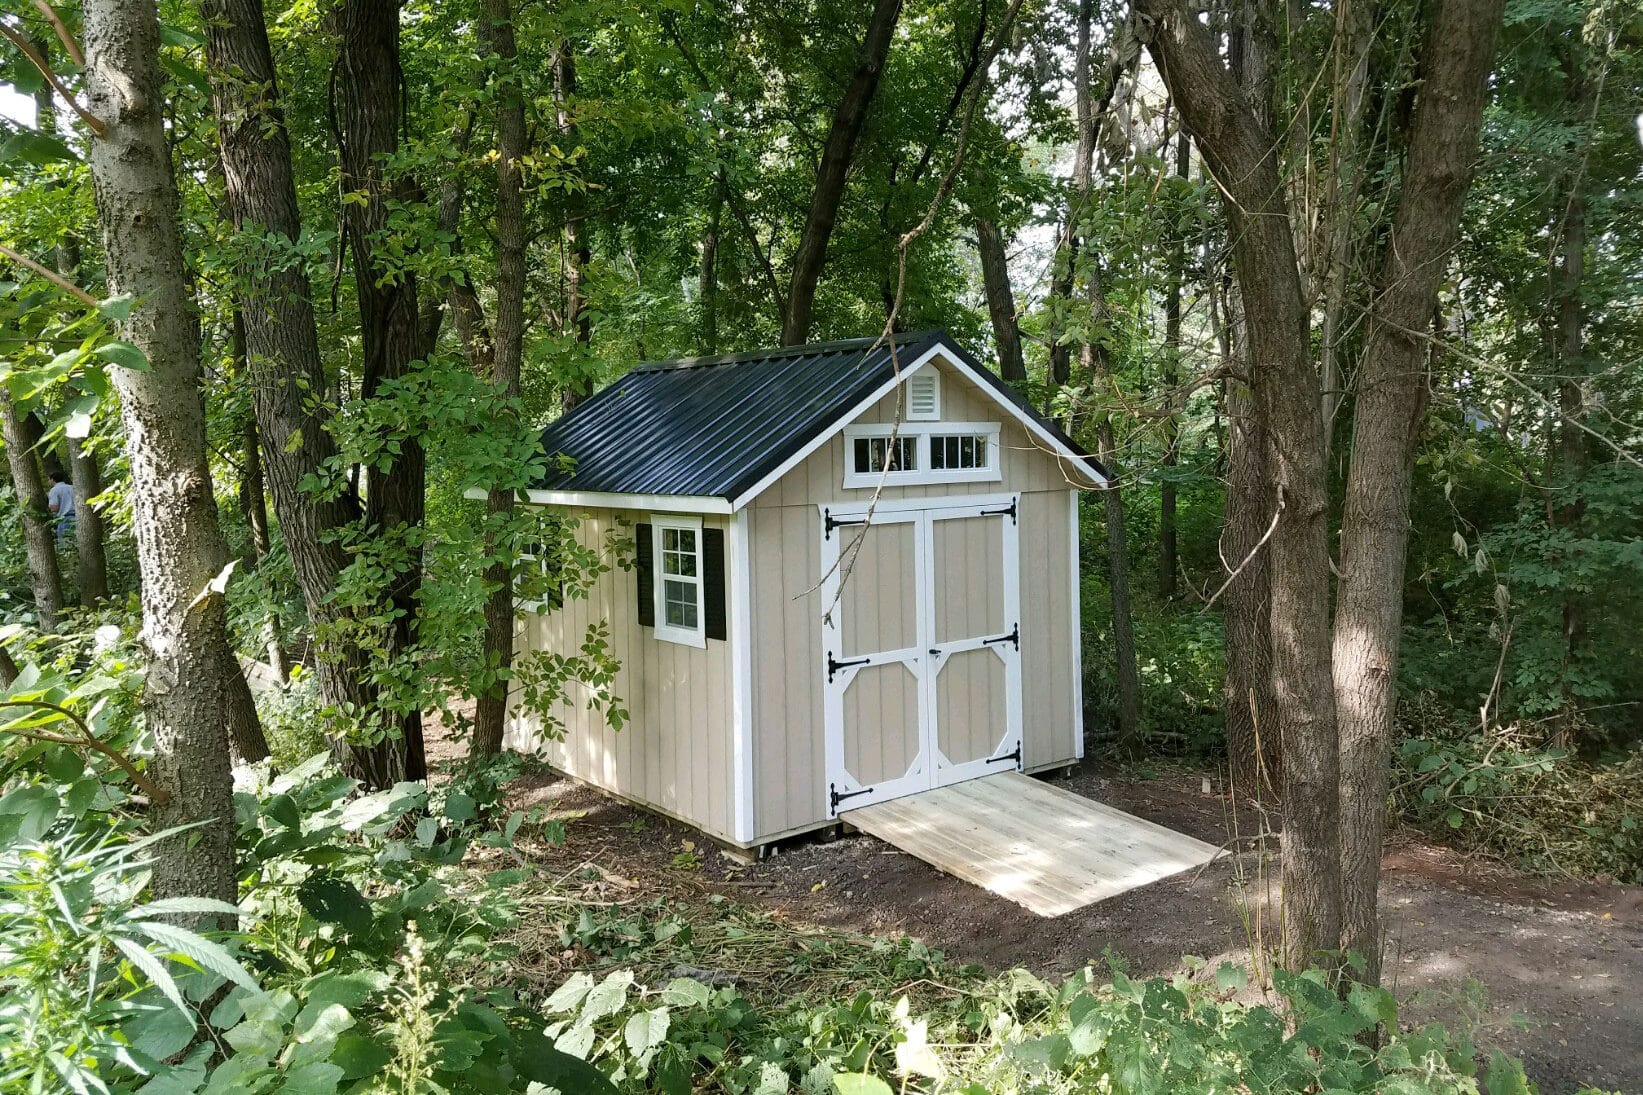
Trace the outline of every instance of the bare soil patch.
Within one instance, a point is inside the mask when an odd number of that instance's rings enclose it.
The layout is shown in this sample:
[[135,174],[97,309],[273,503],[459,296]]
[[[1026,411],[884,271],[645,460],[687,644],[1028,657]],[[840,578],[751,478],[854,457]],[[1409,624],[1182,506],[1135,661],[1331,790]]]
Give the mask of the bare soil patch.
[[[797,841],[752,866],[736,864],[688,826],[628,806],[578,782],[546,772],[521,778],[511,789],[511,806],[543,806],[570,820],[568,844],[535,850],[544,867],[568,871],[590,864],[636,895],[695,903],[713,891],[763,906],[796,926],[826,926],[871,935],[907,935],[958,960],[997,970],[1019,965],[1045,975],[1064,974],[1113,954],[1135,975],[1172,974],[1183,955],[1245,963],[1251,954],[1251,882],[1259,880],[1258,817],[1245,810],[1235,820],[1225,797],[1203,791],[1199,774],[1182,772],[1149,779],[1126,777],[1086,764],[1063,786],[1219,845],[1239,832],[1238,848],[1201,872],[1182,874],[1062,917],[1047,919],[944,874],[867,836]],[[1643,887],[1543,881],[1400,835],[1384,857],[1383,904],[1389,927],[1387,975],[1411,1023],[1435,1020],[1471,1029],[1482,1051],[1498,1048],[1520,1057],[1545,1094],[1561,1095],[1589,1084],[1609,1091],[1643,1090]]]

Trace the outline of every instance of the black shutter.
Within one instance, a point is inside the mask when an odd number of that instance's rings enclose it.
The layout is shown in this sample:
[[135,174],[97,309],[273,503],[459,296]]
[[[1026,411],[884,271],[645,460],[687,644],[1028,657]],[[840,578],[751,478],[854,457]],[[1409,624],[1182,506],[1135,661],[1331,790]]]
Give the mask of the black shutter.
[[635,564],[637,577],[638,621],[642,626],[655,627],[655,617],[653,542],[652,524],[640,523],[635,526]]
[[702,565],[704,588],[704,621],[706,638],[722,640],[727,638],[724,568],[724,531],[716,528],[705,528],[702,535]]

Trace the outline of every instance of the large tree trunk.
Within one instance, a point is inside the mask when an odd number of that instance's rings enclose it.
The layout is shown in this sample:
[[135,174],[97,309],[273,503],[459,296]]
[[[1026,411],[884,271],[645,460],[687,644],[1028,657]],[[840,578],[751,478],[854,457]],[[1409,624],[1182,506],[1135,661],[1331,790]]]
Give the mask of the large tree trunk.
[[79,441],[72,437],[65,439],[75,501],[75,533],[77,553],[77,584],[81,606],[93,606],[109,597],[105,548],[106,534],[102,514],[92,500],[102,493],[103,487],[100,464],[96,454],[90,451]]
[[9,390],[0,387],[0,420],[12,482],[17,498],[31,586],[41,629],[55,629],[63,604],[63,593],[54,537],[54,519],[48,510],[46,489],[40,465],[23,412],[19,411]]
[[[388,176],[386,162],[396,153],[403,124],[404,78],[400,62],[398,0],[344,0],[337,12],[339,46],[335,72],[338,155],[343,192],[363,194],[365,199],[344,206],[344,220],[354,272],[362,333],[362,396],[368,400],[379,395],[383,386],[407,378],[426,351],[415,273],[404,269],[390,276],[376,254],[394,206],[414,200],[406,181]],[[366,525],[372,536],[405,554],[389,564],[388,597],[394,615],[384,633],[382,656],[407,693],[398,697],[378,692],[378,716],[388,736],[370,747],[339,739],[334,748],[343,770],[375,788],[426,777],[417,674],[407,662],[413,657],[421,573],[419,533],[425,508],[425,458],[419,436],[399,437],[399,454],[366,469]]]
[[794,258],[786,307],[783,314],[783,345],[803,344],[809,339],[815,295],[857,143],[883,71],[901,8],[901,0],[877,0],[857,55],[856,66],[835,111],[818,169],[807,217]]
[[[266,255],[249,259],[239,271],[246,356],[265,476],[318,647],[315,669],[323,699],[335,707],[367,712],[375,706],[376,694],[357,646],[333,638],[339,620],[332,596],[348,560],[341,534],[357,522],[360,514],[351,491],[328,497],[302,489],[303,479],[328,480],[337,449],[315,395],[329,390],[319,349],[306,269]],[[205,0],[202,4],[228,203],[243,243],[268,235],[276,252],[294,246],[301,232],[289,143],[260,0]]]
[[1352,460],[1346,490],[1333,654],[1335,700],[1341,743],[1340,793],[1342,806],[1343,914],[1342,947],[1365,957],[1367,981],[1378,981],[1381,946],[1377,900],[1402,615],[1412,467],[1427,391],[1427,332],[1459,228],[1478,143],[1504,0],[1434,0],[1421,54],[1422,83],[1409,134],[1401,191],[1372,307],[1353,420]]
[[229,728],[255,715],[250,693],[227,641],[224,596],[210,588],[229,558],[218,524],[207,455],[196,322],[188,292],[177,216],[179,205],[164,127],[158,20],[152,0],[87,0],[84,7],[86,104],[105,129],[90,141],[89,153],[111,292],[132,294],[137,301],[124,333],[148,358],[149,371],[111,370],[120,399],[132,480],[133,526],[138,549],[147,673],[141,705],[155,747],[150,773],[169,797],[151,808],[153,828],[200,824],[198,828],[158,845],[151,884],[157,898],[192,893],[231,902],[237,899]]
[[[512,79],[501,82],[497,105],[498,169],[496,228],[497,269],[492,378],[511,408],[519,396],[523,341],[523,312],[526,283],[524,206],[521,163],[526,153],[526,114],[518,83]],[[485,573],[486,583],[495,586],[486,602],[484,647],[486,670],[498,673],[498,679],[477,698],[472,754],[498,754],[502,745],[513,650],[515,618],[512,559],[498,554],[494,536],[487,536],[486,552],[493,558]],[[504,69],[518,63],[511,0],[484,0],[482,15],[486,43]],[[506,524],[514,509],[513,489],[492,488],[488,498],[489,520],[496,525]]]
[[1012,287],[1010,282],[1004,240],[996,223],[988,217],[977,215],[975,222],[978,250],[991,323],[1003,378],[1016,384],[1027,379]]
[[[1073,58],[1076,142],[1066,213],[1054,261],[1048,295],[1051,311],[1048,379],[1056,389],[1068,383],[1071,376],[1070,346],[1065,337],[1066,317],[1071,314],[1078,256],[1081,248],[1083,223],[1091,189],[1095,145],[1100,127],[1092,108],[1090,82],[1093,30],[1093,0],[1079,0],[1077,7],[1075,49]],[[1104,117],[1117,84],[1116,68],[1104,91],[1099,110]]]
[[1294,968],[1315,961],[1320,951],[1333,950],[1341,936],[1339,762],[1330,666],[1328,516],[1319,380],[1310,357],[1307,313],[1271,126],[1260,125],[1206,30],[1180,0],[1137,0],[1137,9],[1148,21],[1148,46],[1171,95],[1222,190],[1248,332],[1249,364],[1257,410],[1270,432],[1280,516],[1268,546],[1272,567],[1272,669],[1277,727],[1283,746],[1286,779],[1283,860],[1285,961]]
[[[1271,672],[1271,566],[1264,539],[1277,507],[1270,469],[1272,461],[1269,434],[1258,412],[1251,387],[1247,329],[1241,299],[1229,277],[1221,286],[1224,317],[1220,333],[1223,361],[1231,373],[1224,386],[1227,433],[1224,449],[1226,481],[1225,520],[1219,547],[1227,582],[1223,596],[1225,725],[1231,782],[1237,793],[1274,809],[1280,805],[1283,784],[1282,741],[1275,714]],[[1256,1],[1236,7],[1228,29],[1230,66],[1259,125],[1271,126],[1278,51],[1268,9]]]

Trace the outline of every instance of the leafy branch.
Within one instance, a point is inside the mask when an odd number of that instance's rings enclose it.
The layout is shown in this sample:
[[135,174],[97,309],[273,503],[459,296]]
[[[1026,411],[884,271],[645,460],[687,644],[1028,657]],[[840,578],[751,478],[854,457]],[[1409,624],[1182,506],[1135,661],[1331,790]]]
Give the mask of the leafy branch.
[[85,720],[69,708],[49,701],[36,699],[17,699],[13,700],[0,700],[0,708],[27,708],[51,711],[70,720],[80,732],[79,738],[45,731],[12,727],[0,727],[1,731],[31,740],[89,748],[105,756],[126,773],[133,783],[147,794],[154,805],[162,806],[170,802],[170,793],[141,772],[127,756],[95,735]]

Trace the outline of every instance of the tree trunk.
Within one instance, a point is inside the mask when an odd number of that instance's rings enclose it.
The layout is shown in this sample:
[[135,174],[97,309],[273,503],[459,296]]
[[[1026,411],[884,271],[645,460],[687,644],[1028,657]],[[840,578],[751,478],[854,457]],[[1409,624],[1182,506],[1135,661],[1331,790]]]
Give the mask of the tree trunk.
[[[1164,469],[1160,490],[1158,582],[1160,595],[1167,600],[1175,597],[1178,570],[1177,524],[1176,520],[1177,498],[1172,473],[1179,460],[1179,423],[1172,393],[1168,416],[1164,421],[1166,448],[1162,462]],[[1165,338],[1163,384],[1171,392],[1180,382],[1182,299],[1186,253],[1185,233],[1177,227],[1171,245],[1165,300]],[[1175,174],[1184,181],[1190,169],[1190,140],[1184,128],[1177,133],[1175,164]]]
[[226,636],[225,597],[209,588],[227,563],[228,553],[218,526],[207,454],[196,323],[188,290],[178,222],[179,204],[164,127],[158,20],[152,0],[87,0],[84,7],[86,105],[106,129],[91,140],[88,159],[95,190],[111,292],[132,294],[138,302],[125,326],[125,336],[147,356],[149,372],[111,369],[126,432],[144,621],[143,639],[148,665],[141,706],[155,747],[150,773],[169,798],[153,805],[149,818],[155,830],[204,823],[158,846],[152,880],[154,896],[201,895],[231,902],[237,900],[229,729],[256,718],[250,695]]
[[[1101,492],[1104,500],[1113,632],[1113,650],[1118,689],[1118,747],[1125,750],[1134,749],[1139,733],[1140,695],[1129,588],[1129,564],[1122,495],[1115,482]],[[1104,388],[1112,381],[1110,362],[1104,342],[1108,313],[1098,260],[1092,262],[1089,274],[1090,326],[1081,350],[1081,366],[1094,383]],[[1097,423],[1098,457],[1104,466],[1117,473],[1117,454],[1111,413],[1103,409]]]
[[[362,397],[377,398],[384,385],[404,380],[426,354],[415,273],[407,268],[392,276],[378,263],[377,248],[387,228],[392,207],[415,200],[407,181],[387,176],[386,162],[397,152],[403,119],[404,79],[400,61],[398,0],[344,0],[337,12],[339,47],[335,70],[338,157],[343,192],[363,194],[365,200],[344,205],[344,220],[354,272],[362,333]],[[379,744],[364,746],[339,739],[333,748],[345,772],[375,788],[403,781],[426,777],[419,694],[413,665],[421,570],[420,532],[425,508],[425,459],[420,438],[414,434],[399,438],[400,453],[366,469],[366,527],[377,541],[390,543],[404,556],[388,563],[387,592],[394,616],[387,626],[381,655],[401,681],[406,695],[377,694],[378,712],[387,735]]]
[[[246,560],[254,568],[260,568],[269,553],[271,544],[265,495],[265,481],[260,450],[260,439],[254,414],[246,414],[242,428],[242,472],[239,484],[239,504],[249,532]],[[281,637],[281,621],[277,612],[270,608],[263,625],[265,647],[270,670],[281,684],[289,683],[289,662]],[[240,357],[242,375],[249,375],[243,371],[243,324],[235,313],[235,331],[236,355]]]
[[75,499],[75,532],[77,552],[77,581],[81,606],[94,606],[109,597],[105,549],[106,535],[102,514],[92,500],[102,493],[103,487],[99,458],[73,437],[65,439]]
[[[519,396],[523,341],[523,314],[526,279],[524,202],[521,163],[527,152],[525,107],[517,79],[505,78],[498,82],[497,120],[496,293],[492,379],[509,403],[507,428],[517,428],[512,409]],[[514,640],[515,614],[511,555],[498,553],[494,532],[487,536],[486,553],[492,559],[485,572],[486,584],[494,586],[485,606],[484,654],[487,672],[495,672],[498,678],[477,697],[472,755],[496,755],[502,748]],[[486,44],[504,70],[518,66],[511,0],[484,0],[482,17]],[[506,524],[514,509],[514,492],[508,488],[492,488],[488,498],[488,520],[494,528]]]
[[1258,412],[1270,433],[1280,516],[1267,548],[1272,566],[1271,624],[1274,707],[1284,755],[1286,820],[1283,835],[1284,955],[1291,968],[1309,964],[1339,943],[1341,917],[1340,868],[1339,759],[1330,668],[1328,498],[1323,456],[1320,382],[1310,357],[1307,314],[1272,129],[1258,121],[1207,31],[1180,0],[1137,0],[1137,10],[1148,20],[1147,43],[1167,87],[1225,195],[1225,209],[1248,332],[1248,362]]
[[806,222],[794,258],[786,307],[783,314],[783,345],[803,344],[809,340],[814,299],[857,143],[883,72],[901,7],[901,0],[877,0],[857,55],[856,66],[835,111],[818,168]]
[[[1066,385],[1070,379],[1070,346],[1064,336],[1066,327],[1065,316],[1070,313],[1085,212],[1091,189],[1094,151],[1098,128],[1091,104],[1090,71],[1092,60],[1093,0],[1079,0],[1076,18],[1076,44],[1073,58],[1076,142],[1070,187],[1064,223],[1054,262],[1048,295],[1051,311],[1049,358],[1049,379],[1054,389]],[[1118,80],[1115,74],[1104,93],[1100,109],[1105,115]]]
[[[101,513],[89,501],[102,492],[101,469],[96,457],[70,436],[66,441],[75,506],[75,536],[77,555],[77,582],[80,605],[94,606],[108,597],[108,587],[105,548],[105,529]],[[80,263],[80,243],[73,235],[65,234],[58,245],[56,259],[57,272],[70,281],[75,281]],[[57,128],[54,92],[48,85],[43,85],[35,93],[36,129],[53,134]],[[33,43],[38,56],[49,60],[52,55],[52,41],[42,32]],[[18,484],[19,500],[23,498],[22,485]],[[52,182],[52,189],[60,188],[61,182]]]
[[[1257,411],[1251,387],[1247,329],[1237,288],[1228,276],[1221,285],[1224,320],[1219,334],[1223,360],[1233,375],[1223,384],[1227,428],[1224,471],[1227,481],[1224,528],[1219,547],[1228,582],[1223,597],[1226,729],[1231,782],[1238,793],[1275,810],[1281,803],[1283,783],[1282,744],[1274,709],[1271,673],[1271,564],[1263,539],[1277,509],[1272,481],[1270,437]],[[1277,55],[1271,24],[1259,3],[1245,3],[1236,10],[1228,31],[1231,68],[1259,125],[1271,126]]]
[[1343,914],[1342,947],[1364,956],[1367,981],[1378,982],[1381,946],[1377,899],[1402,616],[1412,468],[1427,392],[1427,333],[1455,241],[1476,156],[1504,0],[1434,0],[1419,65],[1424,76],[1409,133],[1402,187],[1372,307],[1353,420],[1352,457],[1343,513],[1341,561],[1333,646],[1334,690],[1341,745],[1340,793],[1342,806]]
[[[567,195],[563,237],[564,300],[559,333],[574,336],[575,342],[585,348],[591,343],[591,317],[585,299],[585,278],[591,258],[591,248],[587,234],[585,196],[574,191]],[[553,94],[560,140],[568,147],[574,147],[578,139],[576,113],[577,75],[573,48],[568,39],[560,39],[552,55]],[[562,394],[562,408],[566,413],[591,393],[591,386],[579,371],[568,379]]]
[[24,414],[19,411],[9,390],[0,386],[0,419],[12,481],[18,502],[31,586],[40,625],[43,630],[54,630],[63,606],[62,584],[55,544],[55,520],[48,509],[44,480]]
[[[322,697],[337,708],[368,712],[376,705],[376,693],[357,645],[335,638],[340,612],[331,599],[348,560],[341,537],[360,517],[353,491],[327,497],[302,489],[302,480],[328,481],[337,450],[314,394],[330,391],[319,350],[307,271],[301,266],[266,255],[250,257],[238,272],[248,371],[259,435],[261,463],[318,647],[315,669]],[[297,245],[301,229],[287,133],[260,0],[203,0],[202,4],[227,199],[242,243],[269,235],[279,256]]]
[[708,220],[702,234],[698,281],[699,321],[700,327],[698,339],[701,353],[706,356],[717,355],[719,346],[718,313],[719,281],[718,274],[718,256],[724,201],[724,190],[716,183],[712,186]]
[[1012,287],[1009,278],[1005,244],[997,224],[987,217],[978,215],[975,220],[978,250],[989,311],[1002,378],[1013,383],[1024,382],[1027,378]]

